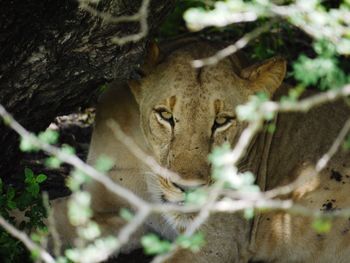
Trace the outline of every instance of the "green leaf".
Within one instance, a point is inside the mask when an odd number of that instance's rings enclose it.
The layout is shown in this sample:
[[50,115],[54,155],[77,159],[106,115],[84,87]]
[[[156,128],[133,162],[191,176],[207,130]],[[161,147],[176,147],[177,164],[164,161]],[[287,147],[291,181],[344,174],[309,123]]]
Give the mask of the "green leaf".
[[28,168],[25,168],[24,172],[25,174],[25,182],[27,183],[31,183],[35,181],[34,176],[34,174],[32,170]]
[[15,194],[15,190],[14,188],[10,186],[7,191],[6,197],[8,200],[12,200],[14,198]]
[[41,141],[49,144],[53,144],[57,143],[57,142],[59,135],[57,131],[50,129],[45,130],[47,131],[41,132],[39,133],[38,137]]
[[255,121],[263,117],[266,120],[271,120],[274,118],[274,114],[275,113],[266,111],[267,112],[261,112],[260,108],[262,104],[269,100],[268,95],[264,92],[260,92],[255,95],[249,97],[249,101],[245,104],[236,106],[236,110],[237,116],[240,121]]
[[62,151],[66,154],[71,155],[75,154],[75,150],[72,146],[65,144],[63,144],[61,148]]
[[70,222],[75,226],[81,226],[87,223],[90,219],[92,215],[92,212],[90,208],[91,198],[90,194],[88,192],[84,191],[78,191],[80,192],[75,192],[71,197],[68,203],[68,214]]
[[95,167],[98,171],[103,172],[107,172],[112,168],[114,164],[113,160],[107,156],[105,155],[101,155],[101,157],[100,155],[96,161],[95,166]]
[[56,259],[56,263],[69,263],[68,259],[64,257],[61,256]]
[[229,143],[225,143],[219,147],[215,147],[212,152],[212,153],[209,154],[208,158],[211,163],[215,166],[221,166],[225,164],[226,163],[224,157],[224,156],[229,154],[231,151],[231,147]]
[[13,120],[11,117],[7,116],[2,116],[3,121],[6,126],[10,125]]
[[327,219],[322,219],[321,218],[314,220],[314,222],[312,224],[313,229],[318,233],[321,234],[327,233],[331,230],[332,224],[331,220]]
[[109,87],[108,84],[103,84],[99,86],[98,89],[100,93],[102,93],[108,90]]
[[244,210],[244,215],[243,215],[245,219],[249,220],[253,218],[254,216],[254,209],[252,208],[248,208]]
[[15,202],[11,200],[7,200],[7,207],[11,209],[13,209],[17,208],[17,206]]
[[80,237],[82,237],[87,240],[94,240],[98,238],[101,234],[100,228],[99,228],[98,224],[92,221],[90,221],[86,226],[80,227],[77,230]]
[[36,183],[34,183],[26,187],[27,192],[32,193],[30,194],[34,197],[37,197],[39,193],[40,189],[39,185]]
[[37,249],[33,249],[29,252],[31,252],[31,256],[34,261],[37,261],[40,257],[40,251]]
[[52,156],[53,157],[48,157],[45,161],[45,165],[50,168],[59,168],[62,162],[56,157]]
[[36,182],[39,183],[40,183],[44,182],[47,178],[48,177],[44,174],[39,174],[36,178]]
[[21,137],[20,142],[20,150],[24,152],[38,151],[40,149],[36,147],[33,142],[34,142],[33,138],[31,137]]
[[120,217],[126,221],[131,221],[133,219],[134,215],[129,209],[125,208],[121,208],[119,213]]
[[348,135],[344,141],[343,144],[343,146],[342,146],[344,150],[349,150],[350,148],[350,135]]
[[171,248],[171,243],[168,241],[164,240],[160,240],[160,239],[157,235],[153,234],[149,234],[144,236],[141,238],[141,243],[144,248],[145,253],[150,255],[167,253]]
[[268,124],[267,128],[267,132],[273,134],[276,130],[276,125],[273,123],[269,123],[271,124]]
[[208,195],[206,191],[202,189],[196,189],[196,190],[188,192],[186,192],[185,197],[185,203],[188,204],[203,205],[207,200],[207,195]]
[[191,236],[179,235],[176,239],[176,244],[177,244],[181,247],[186,249],[190,249],[193,252],[197,252],[205,245],[205,241],[204,236],[202,233],[197,233]]
[[303,86],[315,85],[322,90],[338,88],[345,84],[347,81],[347,77],[343,70],[339,68],[338,64],[338,60],[334,57],[320,56],[313,59],[309,58],[304,55],[300,55],[296,62],[293,65],[293,73],[295,78],[302,83]]
[[91,181],[91,178],[83,172],[80,170],[74,170],[71,172],[71,176],[70,176],[67,181],[67,185],[73,192],[79,190],[80,186],[85,183],[87,183]]
[[74,262],[78,261],[80,256],[80,254],[78,250],[76,249],[69,249],[65,250],[65,255],[66,257]]

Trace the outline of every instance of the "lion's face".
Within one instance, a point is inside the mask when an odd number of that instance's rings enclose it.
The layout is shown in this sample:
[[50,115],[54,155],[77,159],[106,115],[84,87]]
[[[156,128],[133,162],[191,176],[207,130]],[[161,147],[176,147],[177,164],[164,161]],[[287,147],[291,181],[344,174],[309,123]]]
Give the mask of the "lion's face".
[[[133,91],[139,104],[141,117],[141,126],[147,143],[156,160],[163,166],[179,174],[180,178],[171,178],[153,177],[156,179],[150,179],[150,189],[157,200],[165,202],[180,203],[184,201],[184,192],[197,187],[202,187],[210,184],[210,166],[208,162],[208,155],[214,147],[219,146],[226,142],[234,144],[243,128],[243,124],[237,121],[235,111],[236,106],[245,102],[253,92],[251,80],[240,77],[235,71],[231,60],[226,59],[214,66],[197,70],[191,67],[190,62],[196,57],[190,49],[175,51],[166,60],[155,67],[148,76],[143,79],[137,87],[132,87]],[[207,44],[202,47],[208,49]]]

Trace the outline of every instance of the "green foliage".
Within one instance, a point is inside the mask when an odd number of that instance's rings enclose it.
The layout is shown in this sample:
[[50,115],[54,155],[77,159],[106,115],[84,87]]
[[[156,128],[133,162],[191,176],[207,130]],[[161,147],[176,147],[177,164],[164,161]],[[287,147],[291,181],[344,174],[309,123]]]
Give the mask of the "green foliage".
[[296,102],[303,93],[305,90],[305,86],[301,85],[299,85],[294,88],[290,89],[288,92],[288,96],[282,96],[280,100],[282,102],[280,103],[287,102]]
[[90,221],[82,228],[78,228],[78,235],[86,240],[90,240],[90,241],[94,240],[100,236],[101,234],[101,232],[99,226],[96,222]]
[[345,138],[344,142],[342,146],[343,150],[350,150],[350,135],[349,135]]
[[121,218],[128,222],[129,221],[131,221],[133,219],[134,215],[129,209],[124,208],[120,209],[120,210],[119,214]]
[[111,237],[107,237],[105,238],[101,238],[96,240],[87,246],[85,247],[80,247],[72,249],[69,249],[65,251],[65,256],[70,260],[74,262],[95,262],[100,259],[108,253],[110,253],[119,245],[117,240],[115,238]]
[[91,178],[83,172],[80,170],[79,170],[76,169],[71,172],[71,176],[69,177],[67,181],[67,185],[73,192],[78,191],[83,184],[91,182]]
[[[349,71],[350,67],[349,61],[344,55],[350,55],[350,46],[349,21],[350,9],[347,0],[340,4],[336,4],[331,1],[322,1],[318,0],[310,1],[296,0],[298,1],[283,1],[284,17],[283,21],[276,19],[268,32],[251,41],[246,50],[250,57],[261,60],[279,53],[288,58],[292,65],[292,72],[288,74],[288,78],[292,76],[304,87],[312,86],[322,90],[338,88],[350,81]],[[231,39],[231,42],[256,28],[260,27],[268,21],[272,21],[276,16],[271,7],[278,5],[275,1],[263,0],[245,1],[239,0],[214,1],[211,8],[193,6],[184,13],[184,18],[190,29],[197,30],[211,26],[223,27],[220,32],[231,31],[236,37]],[[253,22],[249,24],[236,23],[234,17],[243,17],[248,13]],[[312,48],[313,40],[297,28],[306,28],[306,32],[316,40]],[[305,10],[301,13],[298,8]]]
[[35,152],[39,150],[39,149],[34,142],[33,137],[31,136],[27,137],[21,137],[20,144],[20,150],[24,152]]
[[207,191],[204,190],[199,188],[199,189],[194,190],[192,191],[186,192],[185,197],[185,203],[187,204],[202,205],[206,202],[208,195]]
[[[36,137],[31,134],[25,137],[21,137],[20,144],[20,150],[24,152],[35,152],[39,150],[39,148],[36,142],[35,141]],[[41,131],[37,137],[37,138],[44,143],[51,144],[55,144],[57,141],[59,136],[58,132],[50,129],[45,130],[47,131],[42,132]]]
[[107,84],[102,84],[104,85],[100,85],[99,88],[99,92],[102,93],[106,92],[109,88],[109,85]]
[[171,244],[170,242],[165,240],[161,240],[157,235],[153,234],[147,234],[141,238],[141,243],[143,247],[146,254],[151,255],[159,254],[163,254],[167,252],[171,249]]
[[253,96],[250,96],[249,101],[245,104],[237,106],[236,109],[237,116],[240,121],[255,121],[262,117],[266,120],[270,121],[274,118],[274,114],[271,112],[261,111],[260,106],[265,102],[269,100],[269,98],[267,94],[262,92],[260,92]]
[[322,218],[320,218],[315,220],[314,220],[312,224],[312,227],[317,233],[322,234],[327,233],[331,230],[332,224],[331,220]]
[[181,0],[177,1],[176,5],[173,11],[167,18],[161,27],[159,31],[159,37],[162,38],[167,38],[176,36],[187,32],[188,31],[184,20],[183,17],[184,12],[188,9],[192,7],[205,8],[209,7],[208,6],[204,0]]
[[254,216],[254,209],[252,208],[248,208],[244,210],[244,214],[243,215],[245,219],[249,220],[253,218]]
[[53,157],[48,157],[45,161],[45,166],[49,167],[50,168],[59,168],[62,162],[56,157],[52,156]]
[[307,86],[316,86],[322,90],[338,88],[350,81],[350,76],[347,76],[343,70],[339,67],[339,63],[338,59],[336,55],[336,50],[334,46],[329,42],[324,40],[315,43],[314,48],[315,52],[319,55],[317,57],[312,59],[304,55],[305,54],[300,55],[296,62],[294,62],[293,67],[294,76],[302,85]]
[[231,152],[229,144],[223,144],[221,147],[215,148],[208,158],[213,165],[212,177],[216,180],[223,180],[226,184],[227,187],[243,192],[259,192],[260,190],[258,186],[254,185],[255,179],[254,175],[248,171],[243,173],[239,173],[237,169],[231,163]]
[[48,129],[43,132],[40,132],[38,136],[39,140],[48,144],[55,144],[57,141],[59,136],[58,132],[50,129]]
[[[25,176],[25,189],[21,192],[16,191],[12,186],[5,185],[0,177],[0,214],[13,225],[19,225],[20,230],[36,230],[38,233],[33,235],[34,241],[40,241],[42,237],[46,235],[46,229],[43,220],[46,216],[46,210],[43,204],[41,196],[39,194],[40,188],[40,184],[44,182],[47,178],[44,174],[35,175],[31,169],[25,168],[24,174]],[[23,257],[29,257],[27,250],[25,248],[20,241],[14,238],[4,230],[0,229],[0,258],[6,263],[23,261]],[[23,214],[29,219],[24,222],[16,222],[16,219],[12,215],[14,209]]]
[[228,162],[222,157],[226,155],[226,156],[229,155],[230,151],[231,151],[231,147],[229,143],[224,143],[221,147],[217,147],[213,149],[212,153],[208,156],[208,160],[216,167],[222,166],[226,164]]
[[276,130],[276,125],[273,123],[269,123],[267,126],[267,132],[273,134]]
[[206,243],[205,240],[203,233],[199,233],[196,233],[191,236],[179,235],[176,239],[175,243],[181,247],[187,249],[191,250],[193,252],[198,252],[205,244]]
[[[153,255],[163,254],[169,252],[172,247],[170,242],[166,240],[161,240],[157,235],[152,233],[153,234],[148,234],[142,237],[141,242],[142,245],[146,254]],[[180,235],[176,238],[175,243],[182,248],[191,250],[193,252],[198,252],[205,244],[205,239],[203,233],[198,232],[190,236]]]
[[96,159],[95,167],[98,171],[103,172],[107,172],[114,166],[114,162],[107,156],[101,155],[103,156],[99,156],[97,160]]
[[68,214],[70,222],[75,226],[78,226],[87,224],[92,216],[92,211],[90,207],[91,201],[91,197],[89,193],[85,191],[78,191],[74,193],[73,193],[71,198],[68,203]]

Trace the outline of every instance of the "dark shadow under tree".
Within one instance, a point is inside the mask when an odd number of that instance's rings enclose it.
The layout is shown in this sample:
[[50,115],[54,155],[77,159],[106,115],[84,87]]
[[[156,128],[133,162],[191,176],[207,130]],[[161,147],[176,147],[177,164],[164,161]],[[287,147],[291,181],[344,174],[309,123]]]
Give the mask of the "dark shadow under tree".
[[[87,105],[95,98],[101,85],[115,79],[127,79],[132,77],[135,68],[142,63],[148,39],[157,29],[174,5],[175,0],[151,1],[148,13],[148,24],[149,28],[147,37],[135,43],[131,42],[121,46],[112,43],[111,39],[137,33],[140,29],[139,23],[133,22],[115,24],[106,22],[99,18],[79,8],[78,2],[71,0],[12,0],[14,1],[2,1],[0,11],[0,103],[25,127],[34,133],[46,128],[55,116],[69,113]],[[5,180],[11,178],[12,174],[23,171],[23,167],[18,166],[21,154],[18,149],[18,137],[0,121],[0,176]],[[117,17],[121,15],[132,15],[138,11],[141,1],[103,0],[95,7],[99,10]]]

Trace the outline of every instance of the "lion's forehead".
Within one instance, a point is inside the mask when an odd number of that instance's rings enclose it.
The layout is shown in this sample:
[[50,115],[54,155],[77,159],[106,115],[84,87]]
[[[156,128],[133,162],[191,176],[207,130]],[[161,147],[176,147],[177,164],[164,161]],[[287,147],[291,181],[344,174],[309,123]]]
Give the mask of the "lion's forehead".
[[181,102],[188,105],[195,104],[194,107],[207,103],[213,104],[215,100],[221,100],[227,103],[232,102],[243,102],[242,89],[240,82],[229,72],[225,74],[225,72],[221,72],[215,68],[205,68],[201,70],[190,67],[188,69],[179,67],[169,69],[166,73],[161,76],[163,80],[157,79],[159,85],[158,87],[164,95],[163,100],[171,96],[176,96],[176,102]]

